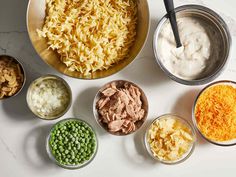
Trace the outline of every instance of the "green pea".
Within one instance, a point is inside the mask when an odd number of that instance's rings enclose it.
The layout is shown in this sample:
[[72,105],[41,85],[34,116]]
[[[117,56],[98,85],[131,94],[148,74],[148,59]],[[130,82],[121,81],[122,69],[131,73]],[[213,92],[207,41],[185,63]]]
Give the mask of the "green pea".
[[74,121],[68,121],[57,125],[51,133],[49,144],[51,149],[52,153],[55,157],[59,163],[64,164],[70,165],[77,164],[81,164],[90,159],[90,158],[94,152],[95,146],[96,146],[96,142],[94,134],[91,128],[86,124],[82,122]]
[[79,141],[77,140],[76,139],[75,144],[79,144]]

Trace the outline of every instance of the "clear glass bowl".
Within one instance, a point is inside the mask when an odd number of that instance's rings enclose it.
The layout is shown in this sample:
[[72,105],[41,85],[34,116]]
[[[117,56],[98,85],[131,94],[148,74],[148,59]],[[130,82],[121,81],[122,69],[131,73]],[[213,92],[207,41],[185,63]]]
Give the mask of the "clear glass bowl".
[[231,146],[236,145],[236,139],[228,141],[215,141],[208,138],[202,133],[197,124],[197,122],[195,116],[195,109],[198,99],[203,92],[209,88],[213,86],[220,85],[228,85],[232,86],[236,88],[236,82],[227,80],[220,80],[222,81],[217,81],[212,83],[208,85],[204,88],[201,91],[196,98],[192,109],[192,120],[194,124],[195,129],[197,130],[204,139],[213,144],[220,146]]
[[[153,159],[158,161],[164,164],[171,165],[178,164],[185,161],[186,160],[191,156],[195,148],[196,140],[196,135],[195,131],[193,127],[188,121],[181,117],[173,114],[165,114],[163,115],[162,115],[153,120],[151,124],[148,127],[145,134],[144,141],[146,149],[149,154]],[[174,161],[171,161],[163,160],[155,156],[154,155],[151,150],[150,146],[148,142],[147,135],[148,137],[148,132],[152,124],[157,120],[163,119],[164,118],[168,118],[166,117],[170,117],[178,121],[179,121],[191,130],[192,138],[193,136],[193,141],[189,149],[186,153],[184,153],[182,157]]]
[[[92,126],[88,124],[88,123],[83,120],[75,118],[68,118],[63,120],[62,120],[53,125],[53,126],[50,131],[49,135],[47,136],[46,143],[46,147],[47,153],[49,157],[54,163],[63,168],[68,169],[78,169],[83,167],[87,165],[92,162],[95,157],[97,153],[98,147],[98,141],[96,133],[92,127]],[[75,165],[65,165],[58,162],[54,156],[51,151],[50,144],[49,144],[50,142],[51,134],[54,129],[56,125],[67,122],[68,121],[76,121],[85,123],[85,124],[91,128],[95,136],[96,145],[95,148],[93,155],[90,158],[90,159],[81,164]]]

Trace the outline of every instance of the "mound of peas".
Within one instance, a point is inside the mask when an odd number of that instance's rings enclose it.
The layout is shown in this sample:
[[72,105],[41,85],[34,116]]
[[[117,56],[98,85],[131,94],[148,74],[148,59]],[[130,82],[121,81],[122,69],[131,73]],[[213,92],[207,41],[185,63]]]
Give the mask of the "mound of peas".
[[58,163],[62,165],[81,165],[88,161],[92,158],[96,151],[97,145],[97,141],[96,136],[94,132],[90,126],[86,123],[77,119],[67,119],[56,124],[52,130],[50,134],[49,144],[50,150],[52,154]]

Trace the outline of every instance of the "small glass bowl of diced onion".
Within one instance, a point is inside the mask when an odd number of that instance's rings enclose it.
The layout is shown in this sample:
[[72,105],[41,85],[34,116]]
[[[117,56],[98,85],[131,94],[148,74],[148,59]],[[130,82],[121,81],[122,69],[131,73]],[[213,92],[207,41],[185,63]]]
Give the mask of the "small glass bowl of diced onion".
[[30,85],[28,89],[26,98],[28,106],[32,112],[33,113],[39,118],[46,120],[53,120],[58,118],[62,116],[67,112],[71,105],[72,95],[71,89],[70,87],[65,80],[57,76],[53,75],[45,75],[33,81]]
[[147,129],[145,135],[144,140],[146,148],[149,154],[153,159],[165,164],[169,165],[178,164],[184,161],[190,157],[194,150],[196,141],[196,136],[195,131],[192,125],[186,120],[176,115],[170,114],[165,114],[153,120],[151,124]]

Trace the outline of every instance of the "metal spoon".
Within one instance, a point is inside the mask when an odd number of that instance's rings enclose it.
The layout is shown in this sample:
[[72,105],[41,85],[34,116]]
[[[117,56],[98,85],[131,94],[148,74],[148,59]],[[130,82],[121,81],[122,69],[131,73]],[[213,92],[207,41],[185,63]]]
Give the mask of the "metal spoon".
[[170,21],[172,29],[175,39],[176,43],[176,47],[178,48],[182,46],[179,35],[178,28],[176,20],[176,15],[175,13],[173,0],[164,0],[165,7]]

